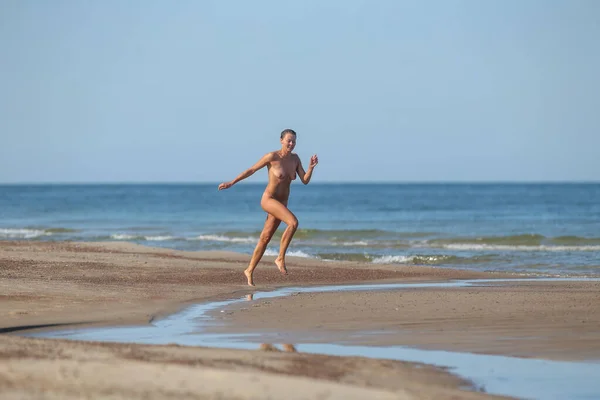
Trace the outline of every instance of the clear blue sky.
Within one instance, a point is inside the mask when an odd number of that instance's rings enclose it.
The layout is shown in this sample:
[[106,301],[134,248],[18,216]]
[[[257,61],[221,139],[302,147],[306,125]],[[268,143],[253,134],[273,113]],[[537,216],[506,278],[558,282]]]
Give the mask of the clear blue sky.
[[[310,155],[316,152],[321,160],[313,179],[317,181],[539,181],[600,180],[600,0],[378,1],[248,1],[144,0],[62,1],[2,0],[0,8],[0,182],[218,182],[231,179],[258,160],[266,152],[280,148],[279,131],[289,127],[298,131],[297,152],[307,166]],[[261,171],[249,181],[265,181],[267,175]]]

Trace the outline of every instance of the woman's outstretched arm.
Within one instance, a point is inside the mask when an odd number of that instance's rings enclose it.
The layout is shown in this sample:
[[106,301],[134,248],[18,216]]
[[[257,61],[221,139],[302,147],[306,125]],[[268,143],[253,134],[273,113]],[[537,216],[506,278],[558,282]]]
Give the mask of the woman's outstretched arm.
[[236,183],[251,176],[257,171],[261,169],[267,165],[273,158],[273,153],[268,153],[261,158],[258,162],[248,169],[243,172],[232,181],[228,182],[221,183],[218,187],[219,190],[227,189],[232,186]]
[[297,173],[300,178],[301,182],[306,185],[310,182],[312,175],[313,170],[314,168],[318,163],[318,158],[316,154],[311,157],[309,166],[307,171],[305,172],[303,168],[302,164],[298,156],[298,160]]

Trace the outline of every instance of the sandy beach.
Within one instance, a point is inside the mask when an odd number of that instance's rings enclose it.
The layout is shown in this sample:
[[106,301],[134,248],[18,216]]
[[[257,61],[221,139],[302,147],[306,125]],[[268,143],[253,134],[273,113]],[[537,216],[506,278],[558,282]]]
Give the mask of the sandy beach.
[[[234,350],[168,345],[151,345],[87,342],[18,337],[21,332],[70,326],[144,324],[195,303],[238,297],[282,287],[377,282],[441,282],[458,279],[509,278],[516,276],[414,266],[395,266],[340,262],[328,262],[291,257],[288,262],[289,276],[280,276],[271,257],[265,257],[255,274],[256,289],[246,286],[242,273],[249,256],[222,252],[186,252],[120,243],[0,242],[0,347],[0,393],[3,398],[241,398],[332,398],[477,399],[500,398],[468,388],[469,383],[439,368],[412,363],[353,357],[338,357],[292,352],[281,347],[257,346],[257,350]],[[319,340],[374,345],[395,345],[564,360],[598,359],[600,355],[600,311],[598,305],[599,282],[505,282],[461,288],[404,289],[400,291],[380,291],[308,294],[255,302],[253,307],[239,304],[216,316],[222,323],[215,331],[264,333],[266,339],[276,333],[284,333],[293,341]],[[355,335],[362,330],[377,331],[378,335]]]
[[285,336],[289,342],[335,342],[354,345],[388,346],[399,345],[430,349],[562,360],[600,360],[600,281],[592,282],[503,282],[458,288],[416,288],[388,291],[369,291],[322,293],[313,293],[256,301],[253,305],[237,304],[227,308],[225,312],[214,312],[213,317],[223,323],[219,326],[207,328],[212,332],[242,332],[261,333],[264,340]]

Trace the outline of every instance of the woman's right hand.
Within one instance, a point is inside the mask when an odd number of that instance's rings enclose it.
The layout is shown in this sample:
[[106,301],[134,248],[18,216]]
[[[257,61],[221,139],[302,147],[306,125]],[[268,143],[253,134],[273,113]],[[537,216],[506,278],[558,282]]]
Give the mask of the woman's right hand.
[[221,183],[218,187],[218,190],[222,190],[230,188],[234,184],[231,182],[223,182],[225,183]]

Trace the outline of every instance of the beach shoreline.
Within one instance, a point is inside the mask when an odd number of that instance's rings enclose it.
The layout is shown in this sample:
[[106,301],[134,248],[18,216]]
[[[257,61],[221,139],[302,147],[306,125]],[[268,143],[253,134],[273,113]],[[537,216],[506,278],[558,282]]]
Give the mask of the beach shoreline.
[[[66,352],[87,347],[92,353],[98,344],[15,337],[33,326],[61,324],[62,328],[74,323],[78,326],[145,324],[196,303],[240,297],[258,291],[268,291],[283,287],[378,282],[442,282],[452,280],[509,278],[517,275],[454,270],[414,266],[392,266],[342,262],[326,262],[291,257],[288,263],[290,275],[286,277],[279,275],[270,257],[265,257],[256,272],[257,289],[244,285],[242,270],[249,257],[243,254],[219,252],[187,252],[146,247],[124,243],[34,242],[0,242],[2,301],[0,305],[0,330],[10,335],[0,335],[0,353],[8,366],[22,372],[10,373],[5,369],[0,375],[0,391],[9,389],[16,397],[32,395],[28,390],[46,390],[59,398],[67,392],[67,386],[47,383],[42,375],[33,374],[41,357],[55,368],[70,368],[74,371],[85,370],[98,360],[87,360],[82,354],[71,358],[49,354],[44,356],[39,355],[39,347],[56,346]],[[343,309],[351,295],[346,293],[337,304],[327,293],[301,299],[297,296],[284,299],[277,310],[256,307],[257,314],[244,321],[230,322],[235,332],[251,328],[250,320],[277,330],[277,322],[295,314],[294,323],[316,326],[320,322],[309,319],[316,314],[315,308],[327,303],[331,309],[324,317],[341,316],[338,325],[353,329],[348,319],[356,315],[356,308]],[[435,377],[426,376],[418,386],[413,385],[399,397],[400,388],[390,384],[395,378],[392,370],[378,370],[390,379],[372,384],[374,378],[348,379],[345,384],[375,392],[379,390],[399,398],[451,398],[459,393],[461,398],[495,398],[487,394],[460,390],[465,384],[460,378],[451,385],[441,385],[448,373],[437,368]],[[153,374],[162,367],[180,362],[171,347],[148,345],[125,345],[112,343],[100,345],[114,350],[110,355],[102,355],[127,364],[117,349],[134,348],[138,351],[163,351],[170,354],[167,361],[147,356],[144,361]],[[276,388],[282,371],[265,372],[258,368],[267,352],[280,361],[291,357],[285,352],[240,351],[237,357],[250,357],[255,365],[249,369]],[[104,388],[101,384],[87,385],[85,380],[80,381],[82,393],[94,395],[111,386],[125,398],[131,387],[110,377],[108,366],[94,365],[95,372],[107,382]],[[291,372],[294,377],[335,385],[341,384],[339,379],[313,377]],[[380,308],[389,303],[390,293],[378,293],[368,299]],[[581,300],[576,288],[558,284],[558,291],[574,294],[573,301]],[[397,374],[419,374],[419,367],[411,363],[404,363],[405,371]],[[236,372],[236,368],[219,367],[214,373],[225,376]],[[27,373],[36,375],[33,386],[24,384],[21,380]],[[596,313],[591,313],[587,326],[593,330],[598,322]],[[333,398],[341,397],[344,387],[330,388]],[[428,316],[415,314],[410,318],[423,322]],[[371,316],[379,324],[385,319],[383,315]],[[246,398],[261,397],[261,393],[251,392]],[[536,310],[549,310],[541,301]],[[181,396],[180,391],[160,398]],[[529,329],[550,329],[542,324]],[[437,343],[443,348],[453,348],[445,343]],[[348,375],[356,374],[356,370],[346,369]],[[363,317],[373,311],[365,307]],[[497,321],[488,320],[490,326],[498,325]],[[216,353],[229,351],[224,349],[213,349]],[[598,338],[592,337],[590,344],[597,343]],[[493,353],[499,349],[488,348],[488,353]],[[332,357],[342,364],[349,362]],[[268,316],[274,317],[269,321],[263,320]],[[446,296],[454,296],[447,289]]]
[[[371,264],[355,262],[330,262],[294,257],[287,258],[291,273],[287,276],[280,275],[273,263],[274,257],[265,256],[255,272],[256,288],[248,287],[242,273],[250,256],[229,252],[190,252],[144,246],[123,242],[54,242],[0,241],[0,260],[3,266],[1,280],[3,291],[3,305],[0,309],[0,329],[16,328],[27,325],[60,324],[76,323],[80,325],[89,323],[138,324],[173,313],[191,304],[211,300],[229,298],[259,290],[272,290],[283,286],[344,284],[377,282],[442,281],[454,279],[503,278],[518,276],[514,274],[488,273],[415,266],[396,266],[392,269],[383,264]],[[82,312],[87,318],[81,319]]]

